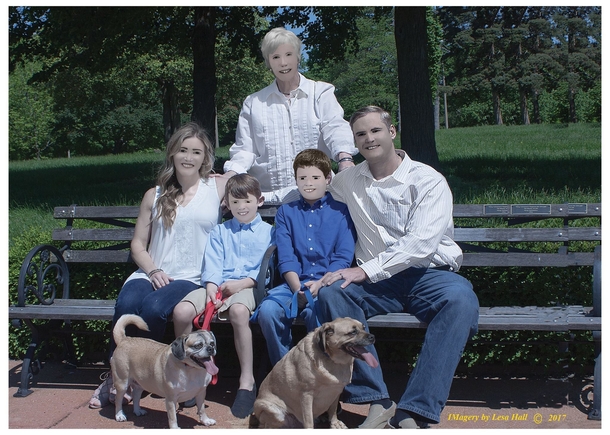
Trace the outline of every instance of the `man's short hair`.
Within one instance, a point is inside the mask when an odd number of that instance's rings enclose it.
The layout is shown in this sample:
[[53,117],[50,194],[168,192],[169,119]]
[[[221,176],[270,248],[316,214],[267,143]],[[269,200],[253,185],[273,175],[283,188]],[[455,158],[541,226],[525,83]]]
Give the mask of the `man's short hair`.
[[317,149],[305,149],[296,156],[293,163],[294,174],[296,178],[297,169],[305,167],[315,167],[321,170],[325,178],[328,177],[332,170],[330,158],[323,152]]
[[254,177],[246,173],[245,173],[235,175],[227,180],[225,191],[225,200],[229,202],[229,195],[237,199],[247,199],[249,194],[251,194],[258,200],[262,194],[259,181]]
[[392,119],[390,114],[385,110],[380,107],[371,105],[362,108],[353,113],[350,119],[349,123],[352,128],[354,123],[359,119],[371,113],[378,113],[383,123],[387,126],[388,130],[389,130],[392,124]]

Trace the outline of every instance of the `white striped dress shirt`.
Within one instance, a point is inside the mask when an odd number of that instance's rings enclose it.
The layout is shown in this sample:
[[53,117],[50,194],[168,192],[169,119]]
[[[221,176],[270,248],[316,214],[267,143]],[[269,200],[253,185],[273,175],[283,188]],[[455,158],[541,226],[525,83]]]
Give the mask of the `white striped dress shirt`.
[[451,191],[444,177],[429,166],[412,160],[401,150],[396,151],[404,160],[393,174],[380,180],[373,179],[367,161],[343,171],[334,176],[329,190],[335,199],[347,204],[358,235],[355,253],[357,263],[366,273],[371,282],[378,282],[410,267],[431,267],[448,265],[457,271],[462,263],[462,251],[453,239],[453,200]]

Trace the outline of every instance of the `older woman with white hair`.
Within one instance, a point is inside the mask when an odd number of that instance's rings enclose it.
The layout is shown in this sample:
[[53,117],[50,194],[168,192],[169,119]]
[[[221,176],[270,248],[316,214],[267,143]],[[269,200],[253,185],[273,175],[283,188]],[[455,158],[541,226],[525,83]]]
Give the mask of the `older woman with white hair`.
[[224,171],[227,176],[247,172],[259,180],[266,203],[274,204],[286,203],[299,198],[291,163],[300,151],[310,148],[320,149],[337,162],[339,171],[354,165],[352,156],[358,152],[354,145],[353,135],[347,121],[343,119],[344,112],[334,94],[334,86],[325,82],[309,80],[298,71],[301,54],[301,40],[292,32],[280,27],[267,32],[262,42],[261,49],[266,65],[273,72],[275,79],[269,86],[247,97],[243,104],[238,123],[235,142],[230,149],[230,160],[225,163]]

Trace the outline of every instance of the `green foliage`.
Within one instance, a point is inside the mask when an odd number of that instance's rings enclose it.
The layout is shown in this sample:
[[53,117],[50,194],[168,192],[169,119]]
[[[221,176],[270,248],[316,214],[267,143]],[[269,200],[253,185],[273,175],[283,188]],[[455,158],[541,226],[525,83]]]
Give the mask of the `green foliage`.
[[42,67],[40,62],[32,62],[27,64],[17,66],[14,71],[9,77],[9,159],[14,160],[35,158],[39,159],[45,156],[51,155],[55,144],[51,132],[53,119],[52,106],[53,102],[48,84],[28,84],[29,78]]
[[361,107],[371,104],[377,105],[387,110],[397,118],[398,114],[398,79],[393,24],[391,15],[375,16],[371,13],[357,19],[358,39],[352,42],[346,52],[345,57],[342,61],[307,62],[307,74],[310,79],[326,81],[333,84],[336,88],[336,95],[345,112],[346,117]]
[[216,63],[224,67],[217,69],[218,87],[217,93],[218,121],[218,139],[221,146],[234,144],[237,123],[244,99],[249,95],[262,89],[271,83],[274,79],[273,75],[259,59],[245,53],[237,59],[226,40],[220,39],[216,46]]

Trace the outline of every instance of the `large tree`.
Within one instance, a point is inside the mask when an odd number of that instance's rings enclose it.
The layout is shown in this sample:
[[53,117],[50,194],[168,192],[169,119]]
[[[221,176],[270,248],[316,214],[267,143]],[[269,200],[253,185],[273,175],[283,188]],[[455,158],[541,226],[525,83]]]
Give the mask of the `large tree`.
[[399,89],[400,93],[401,133],[401,147],[407,151],[410,157],[428,164],[438,169],[439,163],[435,140],[433,101],[429,78],[426,7],[395,7],[395,32],[398,66]]

